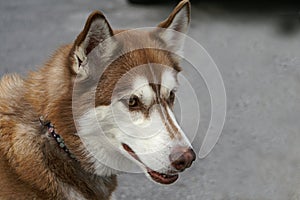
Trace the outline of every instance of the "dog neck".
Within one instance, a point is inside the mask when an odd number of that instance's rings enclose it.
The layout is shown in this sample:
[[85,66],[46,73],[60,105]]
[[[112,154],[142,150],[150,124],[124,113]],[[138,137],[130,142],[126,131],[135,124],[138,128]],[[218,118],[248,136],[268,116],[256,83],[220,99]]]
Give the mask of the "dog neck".
[[[45,64],[45,67],[36,72],[31,73],[24,84],[24,102],[31,107],[26,112],[32,112],[31,118],[37,123],[35,128],[39,134],[28,138],[27,141],[35,141],[37,136],[40,141],[42,147],[37,147],[40,148],[31,151],[41,151],[41,157],[36,160],[38,166],[43,166],[46,168],[35,169],[33,164],[32,170],[39,171],[40,177],[37,181],[33,176],[30,182],[34,181],[38,188],[37,189],[46,192],[45,197],[49,194],[51,198],[58,199],[68,196],[71,190],[76,192],[88,199],[108,199],[115,188],[117,183],[116,176],[113,175],[105,177],[94,174],[94,164],[91,160],[91,156],[86,151],[80,139],[76,134],[76,129],[73,118],[72,111],[72,75],[68,67],[70,61],[68,57],[72,45],[68,45],[58,50],[56,54]],[[46,116],[48,120],[55,125],[55,131],[52,124],[48,123],[41,130],[39,116]],[[65,142],[60,142],[63,137]],[[32,148],[36,148],[32,142]],[[53,82],[53,75],[56,81]],[[50,139],[47,135],[51,135]]]

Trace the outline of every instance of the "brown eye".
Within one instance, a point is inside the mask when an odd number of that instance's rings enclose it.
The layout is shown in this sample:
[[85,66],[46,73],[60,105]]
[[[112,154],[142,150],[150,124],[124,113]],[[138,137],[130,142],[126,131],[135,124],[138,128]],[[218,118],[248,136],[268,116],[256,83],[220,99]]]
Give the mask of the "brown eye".
[[169,103],[174,103],[175,98],[175,94],[174,91],[171,91],[169,95],[169,100],[168,98]]
[[128,102],[128,106],[131,108],[134,108],[138,106],[138,103],[139,101],[137,96],[133,95],[134,96],[131,96]]

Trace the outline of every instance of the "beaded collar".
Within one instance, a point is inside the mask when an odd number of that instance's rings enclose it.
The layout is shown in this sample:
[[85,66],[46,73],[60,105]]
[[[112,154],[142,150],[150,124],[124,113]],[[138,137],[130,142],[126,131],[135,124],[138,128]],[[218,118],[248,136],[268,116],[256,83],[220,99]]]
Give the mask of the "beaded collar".
[[53,138],[57,143],[59,147],[60,148],[66,153],[67,153],[69,157],[75,160],[76,160],[75,156],[70,151],[65,144],[63,139],[62,136],[61,136],[55,132],[55,129],[53,124],[49,121],[44,121],[42,116],[41,118],[40,116],[39,120],[42,126],[47,128],[47,132],[49,136]]

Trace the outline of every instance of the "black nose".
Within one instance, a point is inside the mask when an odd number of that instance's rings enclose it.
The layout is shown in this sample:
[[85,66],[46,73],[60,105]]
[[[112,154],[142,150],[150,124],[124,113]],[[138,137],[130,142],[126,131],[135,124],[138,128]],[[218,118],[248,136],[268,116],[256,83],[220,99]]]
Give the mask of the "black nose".
[[171,164],[176,170],[180,171],[184,171],[185,169],[190,167],[195,159],[196,159],[196,155],[192,148],[188,148],[180,147],[176,147],[172,152],[169,157],[171,162]]

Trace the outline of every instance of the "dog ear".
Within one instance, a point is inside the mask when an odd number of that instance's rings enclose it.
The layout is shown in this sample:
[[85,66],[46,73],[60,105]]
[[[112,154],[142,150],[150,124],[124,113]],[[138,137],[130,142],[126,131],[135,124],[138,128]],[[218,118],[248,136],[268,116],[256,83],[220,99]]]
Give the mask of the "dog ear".
[[[175,53],[181,56],[184,43],[184,34],[186,34],[188,30],[190,22],[190,18],[191,13],[190,8],[190,4],[189,0],[182,0],[176,7],[166,20],[162,22],[158,25],[158,28],[169,29],[173,31],[161,30],[160,36],[165,42],[170,50]],[[176,33],[178,32],[182,33],[182,34]]]
[[[89,69],[83,69],[87,61],[87,55],[97,46],[102,42],[112,37],[113,35],[113,31],[105,17],[100,11],[95,11],[91,13],[87,20],[83,30],[78,36],[74,43],[72,52],[74,59],[75,57],[75,62],[72,67],[74,72],[78,75],[83,76],[80,78],[85,78],[89,73]],[[112,50],[112,48],[106,50],[105,50],[107,54],[109,50]],[[115,45],[110,46],[113,47]]]

